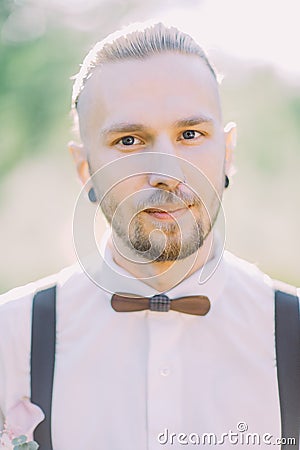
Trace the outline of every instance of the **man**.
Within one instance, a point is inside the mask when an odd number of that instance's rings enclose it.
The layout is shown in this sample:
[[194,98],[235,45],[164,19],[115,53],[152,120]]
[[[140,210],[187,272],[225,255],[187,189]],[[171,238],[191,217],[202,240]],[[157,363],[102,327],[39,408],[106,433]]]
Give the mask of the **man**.
[[[157,24],[130,32],[120,32],[97,44],[85,60],[74,84],[73,105],[80,129],[81,143],[71,143],[70,148],[80,178],[91,201],[100,206],[113,231],[102,244],[103,257],[95,256],[87,244],[91,235],[77,228],[82,215],[75,213],[74,233],[80,265],[64,270],[60,274],[6,294],[0,314],[0,406],[2,421],[13,427],[22,424],[27,417],[31,429],[43,420],[43,415],[30,402],[30,371],[32,299],[36,291],[55,284],[57,295],[56,351],[53,387],[51,433],[54,450],[112,449],[140,450],[202,445],[242,448],[244,444],[280,448],[281,420],[276,362],[274,308],[274,287],[271,280],[254,266],[223,250],[222,231],[217,231],[217,218],[222,216],[221,199],[233,170],[232,156],[236,138],[234,124],[229,124],[224,131],[216,74],[199,45],[189,36],[176,29]],[[19,426],[20,434],[26,434],[25,426]]]

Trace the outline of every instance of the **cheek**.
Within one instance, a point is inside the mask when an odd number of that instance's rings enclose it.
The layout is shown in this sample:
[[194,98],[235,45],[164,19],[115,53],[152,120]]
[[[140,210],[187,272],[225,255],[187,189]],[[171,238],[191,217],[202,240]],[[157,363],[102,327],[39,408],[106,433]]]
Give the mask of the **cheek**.
[[204,147],[197,149],[195,149],[195,153],[189,158],[189,161],[196,166],[198,170],[204,174],[210,181],[214,186],[219,186],[219,180],[223,177],[225,157],[225,150],[212,142]]
[[[89,158],[91,166],[93,170],[93,172],[100,169],[104,166],[117,160],[123,156],[120,152],[114,151],[113,149],[109,148],[102,148],[95,145],[92,146],[94,147],[89,147]],[[120,173],[118,174],[121,175],[121,171],[122,170],[118,169]]]
[[136,203],[137,197],[142,190],[142,185],[137,179],[138,177],[129,177],[125,179],[121,179],[124,175],[120,174],[119,179],[120,181],[112,188],[111,192],[116,202],[123,208],[132,209],[135,203]]
[[220,197],[223,190],[224,178],[224,170],[225,150],[214,142],[206,142],[205,148],[204,145],[195,150],[195,153],[189,152],[189,161],[193,164],[196,169],[187,174],[188,185],[195,191],[206,205],[211,205],[215,203],[216,199],[216,194]]

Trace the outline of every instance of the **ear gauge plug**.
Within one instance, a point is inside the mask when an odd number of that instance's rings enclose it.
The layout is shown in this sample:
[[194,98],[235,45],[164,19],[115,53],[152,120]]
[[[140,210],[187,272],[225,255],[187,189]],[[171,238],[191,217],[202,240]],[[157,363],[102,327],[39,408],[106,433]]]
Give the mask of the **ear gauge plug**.
[[228,188],[229,184],[229,179],[227,175],[225,175],[225,185],[224,183],[225,188]]
[[93,203],[97,202],[97,199],[94,188],[91,188],[88,192],[88,196],[90,201]]

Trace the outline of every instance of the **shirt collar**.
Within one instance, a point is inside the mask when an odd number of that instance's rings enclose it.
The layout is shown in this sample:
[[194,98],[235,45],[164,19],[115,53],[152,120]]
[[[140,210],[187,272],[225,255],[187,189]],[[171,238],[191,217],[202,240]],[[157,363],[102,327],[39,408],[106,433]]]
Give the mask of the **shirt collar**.
[[[213,234],[212,257],[198,270],[188,277],[184,279],[170,290],[163,292],[172,299],[179,297],[190,295],[204,295],[208,297],[212,303],[219,297],[224,287],[227,276],[227,266],[223,254],[223,248],[222,241],[216,232]],[[109,236],[109,232],[103,236],[101,247],[101,252],[106,263],[112,271],[117,273],[122,280],[122,287],[116,291],[132,293],[137,295],[149,297],[159,292],[139,279],[134,278],[134,276],[114,261],[110,248],[107,244]]]

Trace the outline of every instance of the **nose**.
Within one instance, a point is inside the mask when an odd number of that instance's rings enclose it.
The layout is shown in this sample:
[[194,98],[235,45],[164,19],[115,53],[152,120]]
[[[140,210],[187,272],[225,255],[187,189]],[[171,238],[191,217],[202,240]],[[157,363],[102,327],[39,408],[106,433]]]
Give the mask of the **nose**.
[[181,167],[181,159],[176,156],[176,150],[168,138],[159,140],[154,148],[153,157],[157,162],[157,168],[155,172],[149,174],[149,186],[159,188],[172,191],[175,190],[180,183],[185,183],[186,180]]
[[180,180],[180,179],[173,178],[162,173],[153,173],[149,174],[149,183],[151,187],[154,187],[167,190],[174,191],[180,183],[184,182],[184,179]]

